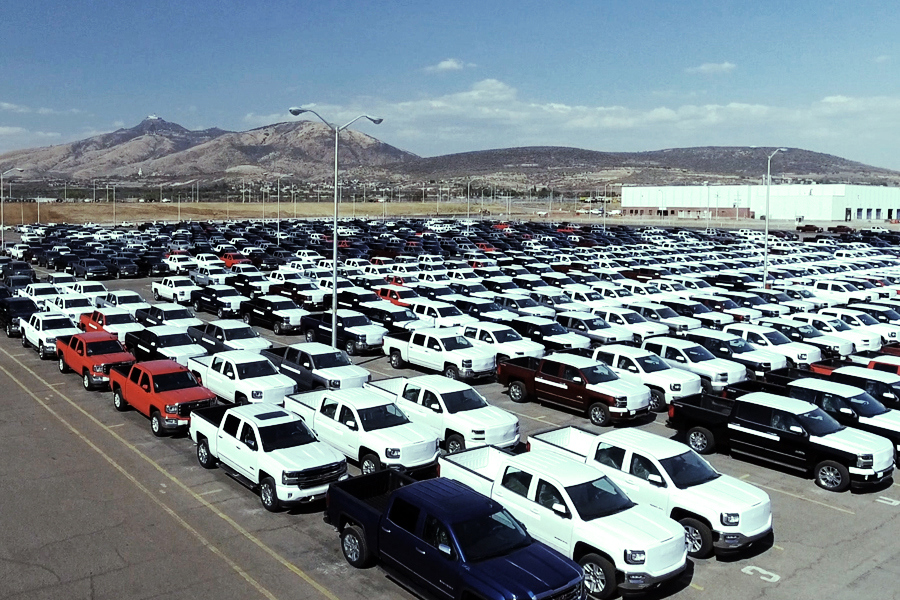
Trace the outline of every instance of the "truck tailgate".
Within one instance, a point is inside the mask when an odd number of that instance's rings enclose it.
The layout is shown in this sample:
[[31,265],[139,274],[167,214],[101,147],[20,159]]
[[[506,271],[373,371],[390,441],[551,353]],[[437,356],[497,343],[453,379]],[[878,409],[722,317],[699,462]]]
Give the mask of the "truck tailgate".
[[537,433],[528,437],[529,450],[554,452],[583,460],[590,456],[596,443],[596,434],[587,431],[576,427],[568,426]]
[[454,479],[485,495],[490,497],[493,484],[498,476],[507,453],[493,446],[484,446],[447,455],[439,458],[439,476]]
[[387,379],[364,383],[363,388],[371,391],[381,396],[393,401],[398,397],[408,379],[404,377],[395,377]]

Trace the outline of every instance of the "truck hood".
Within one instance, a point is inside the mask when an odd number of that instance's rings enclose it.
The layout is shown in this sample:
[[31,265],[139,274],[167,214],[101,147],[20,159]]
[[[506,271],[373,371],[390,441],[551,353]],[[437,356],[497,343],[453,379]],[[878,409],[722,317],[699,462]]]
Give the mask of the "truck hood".
[[[766,349],[786,356],[795,358],[801,362],[817,362],[821,360],[821,350],[817,347],[810,344],[799,342],[789,342],[791,343],[768,347]],[[805,354],[807,358],[804,360],[799,358],[800,354]]]
[[544,347],[539,343],[524,339],[517,341],[505,342],[497,344],[488,344],[484,347],[490,348],[494,348],[497,352],[511,357],[518,356],[530,356],[539,357],[544,355]]
[[114,353],[97,355],[86,357],[89,362],[95,365],[102,364],[113,364],[131,362],[133,363],[135,359],[133,355],[127,352],[118,352]]
[[883,338],[893,341],[897,339],[898,335],[900,335],[900,326],[886,323],[880,323],[864,327],[859,328],[861,331],[878,333]]
[[770,369],[780,369],[786,367],[787,360],[784,355],[766,350],[761,350],[757,349],[752,351],[739,354],[737,356],[745,360],[752,361],[758,363],[768,363],[771,365]]
[[197,327],[205,325],[203,321],[198,318],[194,317],[190,318],[166,320],[163,322],[167,325],[175,327],[182,328],[185,330],[190,327]]
[[207,354],[206,350],[201,346],[197,344],[191,344],[183,346],[164,348],[159,349],[160,354],[164,355],[182,365],[187,366],[188,359],[193,357],[204,356]]
[[700,379],[698,375],[687,370],[671,368],[647,374],[634,374],[654,383],[665,385],[665,390],[669,391],[668,384],[674,383],[678,383],[682,385],[682,392],[686,391],[686,387],[695,384],[698,388],[700,385]]
[[694,317],[702,322],[720,325],[730,324],[734,322],[734,318],[728,315],[718,312],[711,312],[709,313],[705,313],[699,314]]
[[287,319],[291,325],[299,326],[301,322],[301,318],[306,315],[310,314],[308,310],[299,309],[291,309],[274,311],[273,314],[276,316]]
[[278,374],[265,376],[248,379],[243,381],[252,383],[254,390],[274,390],[283,389],[289,394],[295,385],[294,380],[284,375]]
[[215,400],[215,394],[205,387],[199,386],[188,388],[155,394],[161,404],[176,404],[196,401],[201,400]]
[[457,316],[440,317],[434,318],[435,325],[438,327],[452,327],[473,324],[478,322],[478,318],[468,315],[455,315]]
[[[745,526],[743,513],[761,503],[765,504],[766,512],[770,512],[770,500],[768,494],[756,487],[743,481],[727,475],[721,475],[720,477],[702,484],[690,487],[688,492],[702,502],[708,510],[718,512],[742,512],[741,526]],[[717,519],[713,526],[717,528],[720,524]]]
[[138,331],[144,329],[144,326],[138,323],[126,323],[124,324],[108,325],[104,327],[104,330],[110,333],[115,334],[119,337],[120,340],[123,340],[126,333]]
[[758,310],[744,307],[740,307],[732,309],[725,309],[725,313],[741,317],[745,321],[755,321],[762,317],[762,312]]
[[344,366],[313,370],[314,374],[328,380],[337,380],[341,382],[341,389],[356,387],[361,387],[363,383],[369,379],[370,374],[368,370],[362,367],[355,365]]
[[270,348],[273,343],[262,337],[255,337],[255,338],[232,340],[227,341],[227,345],[230,349],[239,350],[261,351],[261,350]]
[[701,324],[700,320],[691,317],[680,316],[662,319],[660,322],[670,327],[681,331],[699,328]]
[[647,321],[647,322],[631,324],[627,326],[627,328],[644,338],[661,335],[665,335],[669,332],[669,328],[666,324],[651,322]]
[[623,397],[627,398],[627,408],[632,409],[641,408],[649,404],[650,396],[650,389],[641,384],[634,384],[621,379],[616,380],[597,384],[588,384],[586,388],[597,393],[609,395],[615,397]]
[[757,305],[756,309],[766,312],[770,313],[772,316],[789,314],[790,310],[789,307],[784,305],[772,303],[765,303],[763,304]]
[[488,430],[498,428],[503,428],[514,426],[518,421],[517,417],[506,411],[494,406],[489,406],[481,408],[467,411],[458,412],[452,415],[447,415],[446,419],[454,421],[458,425],[460,429],[465,429],[467,434],[472,430]]
[[564,334],[554,335],[543,338],[547,341],[568,348],[590,348],[590,339],[581,335],[573,333],[566,333]]
[[781,305],[793,309],[798,312],[813,312],[815,309],[820,308],[819,303],[803,300],[790,300],[782,303]]
[[[690,368],[696,371],[700,371],[704,374],[710,374],[727,373],[727,383],[743,380],[746,374],[746,368],[740,364],[726,359],[716,358],[715,359],[698,363],[691,363]],[[680,365],[683,363],[669,363],[675,365]]]
[[137,310],[145,310],[150,308],[150,303],[141,302],[140,303],[124,304],[117,305],[118,307],[129,312],[133,317]]
[[872,417],[859,417],[859,423],[884,429],[893,432],[900,433],[900,411],[894,410],[889,410],[888,412]]
[[382,343],[387,330],[381,326],[372,324],[374,325],[368,325],[352,327],[346,329],[347,332],[358,335],[369,345],[377,345]]
[[248,297],[240,295],[234,296],[222,297],[218,298],[218,302],[219,302],[224,306],[230,308],[231,311],[236,312],[240,309],[241,304],[246,301],[250,300]]
[[846,428],[822,437],[810,436],[810,442],[857,455],[868,454],[873,454],[873,470],[881,471],[894,464],[894,451],[893,444],[887,439],[872,433],[865,432],[857,429]]
[[553,308],[548,307],[544,306],[538,306],[534,307],[529,307],[520,309],[525,315],[534,316],[546,317],[551,318],[555,318],[556,312]]
[[403,449],[418,446],[425,444],[429,445],[429,456],[434,450],[434,443],[440,436],[430,427],[410,422],[402,425],[366,432],[366,436],[378,447],[374,448],[382,453],[385,448],[401,448],[401,460],[407,458]]
[[517,314],[507,310],[501,310],[499,311],[490,311],[481,313],[481,317],[487,320],[496,321],[509,321],[514,319],[518,317]]
[[806,340],[802,343],[813,344],[817,346],[837,347],[839,355],[844,356],[851,354],[853,351],[853,344],[850,340],[830,334],[823,334],[822,336]]
[[466,565],[476,577],[493,588],[502,589],[506,592],[504,596],[512,594],[517,598],[553,597],[553,592],[559,592],[572,586],[580,585],[581,570],[576,568],[573,562],[540,543],[534,543],[526,547],[519,549],[507,555]]
[[588,535],[586,539],[602,539],[620,545],[621,549],[642,550],[646,551],[646,563],[626,570],[639,570],[655,573],[673,570],[676,565],[684,564],[686,557],[685,535],[683,526],[652,508],[636,505],[629,509],[618,513],[586,522],[586,531],[592,531],[594,535]]
[[[284,470],[293,471],[308,469],[344,461],[344,455],[324,442],[317,441],[299,446],[271,451],[268,455],[276,464]],[[273,473],[276,477],[281,474]]]

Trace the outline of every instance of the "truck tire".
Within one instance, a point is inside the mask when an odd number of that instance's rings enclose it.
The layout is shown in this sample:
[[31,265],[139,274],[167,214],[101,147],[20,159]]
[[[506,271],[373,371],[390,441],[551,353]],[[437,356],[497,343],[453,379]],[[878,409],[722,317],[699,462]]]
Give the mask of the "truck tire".
[[85,370],[82,376],[82,383],[83,387],[86,391],[90,391],[93,388],[89,372]]
[[151,415],[150,420],[150,427],[153,434],[157,437],[166,437],[166,432],[161,415],[158,410],[154,410]]
[[453,434],[448,436],[445,443],[447,452],[452,453],[459,452],[465,450],[465,440],[461,435],[457,434]]
[[216,314],[219,319],[223,319],[225,315],[225,312],[223,308],[221,307],[220,306],[217,310]]
[[516,403],[524,403],[528,402],[528,393],[526,385],[521,381],[512,381],[509,385],[509,395],[511,400]]
[[156,290],[155,289],[152,293],[155,301],[159,302],[160,300],[160,296],[158,291]]
[[29,346],[28,340],[27,339],[23,332],[21,340],[23,348],[28,348]]
[[368,454],[363,456],[360,462],[360,469],[363,475],[375,472],[380,471],[382,467],[379,458],[373,454]]
[[828,460],[819,463],[815,468],[814,474],[816,484],[823,489],[835,492],[843,492],[849,487],[850,481],[849,470],[843,465],[834,461]]
[[596,402],[589,407],[589,417],[592,424],[603,427],[609,425],[610,421],[610,414],[609,407],[605,404],[601,402]]
[[392,350],[389,357],[389,361],[393,369],[400,369],[404,367],[404,362],[401,355],[399,350]]
[[283,331],[282,324],[276,321],[273,325],[273,333],[278,336],[283,335]]
[[616,588],[616,571],[614,566],[605,558],[597,554],[591,553],[585,555],[578,561],[583,570],[584,578],[584,586],[590,598],[603,600],[612,596]]
[[369,565],[370,559],[370,554],[363,531],[357,525],[347,525],[341,533],[341,546],[342,552],[345,558],[350,565],[356,568],[363,568]]
[[39,342],[38,345],[37,351],[39,355],[40,360],[46,360],[47,358],[44,345],[43,342]]
[[13,336],[12,331],[11,324],[8,323],[5,328],[6,334],[8,338],[12,338]]
[[60,373],[66,373],[70,370],[66,364],[64,359],[62,355],[58,357],[58,368]]
[[353,356],[357,355],[356,346],[353,340],[346,340],[344,347],[348,355]]
[[446,378],[453,380],[458,380],[460,376],[459,369],[454,365],[450,364],[445,366],[443,374]]
[[316,333],[314,329],[311,329],[307,330],[305,335],[306,341],[311,343],[316,341]]
[[120,412],[123,412],[127,410],[128,406],[127,402],[124,397],[120,388],[116,388],[113,392],[113,404],[115,409]]
[[707,378],[701,377],[701,387],[704,393],[711,394],[713,393],[711,381]]
[[696,519],[692,518],[684,518],[679,521],[685,529],[685,533],[688,544],[688,555],[693,558],[705,558],[710,555],[713,549],[713,542],[712,533],[710,529],[707,525]]
[[713,434],[706,428],[697,426],[688,430],[687,435],[687,442],[688,446],[699,454],[711,454],[715,449],[715,440]]
[[248,404],[247,397],[243,394],[236,394],[235,399],[235,403],[234,401],[235,406],[242,406]]
[[202,438],[197,445],[197,452],[198,464],[205,469],[214,469],[217,465],[217,461],[211,454],[209,449],[208,440]]
[[249,325],[253,324],[251,322],[251,317],[250,313],[246,313],[242,315],[242,320],[245,324]]
[[260,484],[260,499],[263,506],[268,512],[278,512],[280,504],[277,495],[277,491],[275,481],[270,477],[266,477]]
[[667,406],[664,393],[661,390],[651,389],[650,410],[657,413],[662,412],[666,410]]

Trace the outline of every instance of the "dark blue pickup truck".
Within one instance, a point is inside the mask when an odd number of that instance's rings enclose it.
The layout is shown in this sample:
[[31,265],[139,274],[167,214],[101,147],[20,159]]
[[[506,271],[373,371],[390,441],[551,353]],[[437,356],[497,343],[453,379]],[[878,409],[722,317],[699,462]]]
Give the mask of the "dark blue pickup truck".
[[511,598],[543,598],[555,600],[583,600],[582,569],[577,564],[531,538],[524,528],[501,505],[456,481],[442,478],[417,482],[390,469],[332,484],[327,492],[325,518],[340,532],[341,546],[345,558],[354,567],[363,568],[379,560],[386,566],[400,572],[414,588],[431,596],[457,600],[468,598],[488,600],[507,600]]

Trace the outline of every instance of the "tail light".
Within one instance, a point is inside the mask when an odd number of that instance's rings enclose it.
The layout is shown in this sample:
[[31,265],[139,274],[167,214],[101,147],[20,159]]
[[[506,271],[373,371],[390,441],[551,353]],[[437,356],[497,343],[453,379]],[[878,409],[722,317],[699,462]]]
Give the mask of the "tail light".
[[525,450],[526,452],[530,452],[531,449],[530,440],[526,442],[525,446]]
[[674,404],[670,404],[668,410],[668,415],[669,419],[674,418],[675,409],[675,405]]
[[[436,474],[436,478],[441,476],[441,466],[440,462],[437,462],[435,469]],[[327,494],[326,496],[326,502],[327,500]]]

